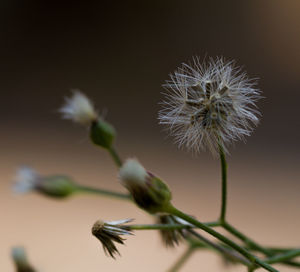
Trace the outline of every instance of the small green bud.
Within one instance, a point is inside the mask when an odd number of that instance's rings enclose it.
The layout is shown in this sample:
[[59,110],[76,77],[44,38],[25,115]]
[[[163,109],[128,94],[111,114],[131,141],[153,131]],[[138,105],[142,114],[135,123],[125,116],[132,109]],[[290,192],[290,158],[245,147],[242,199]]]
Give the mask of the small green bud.
[[126,187],[132,196],[136,204],[141,208],[152,214],[163,212],[165,208],[169,205],[172,197],[171,193],[167,185],[161,180],[157,177],[150,173],[146,171],[142,165],[138,161],[133,159],[128,159],[120,169],[120,176],[122,184]]
[[93,143],[107,149],[111,149],[116,134],[115,130],[112,125],[105,121],[99,118],[98,121],[96,121],[92,122],[90,130],[90,137]]
[[72,194],[78,190],[78,187],[70,177],[61,175],[43,176],[38,173],[34,170],[28,167],[23,167],[18,170],[16,180],[14,187],[15,192],[20,193],[24,193],[32,191],[36,191],[45,195],[53,197],[61,198],[66,197]]
[[63,198],[69,196],[74,193],[77,189],[76,185],[69,177],[65,176],[47,176],[49,177],[44,177],[36,186],[36,190],[44,194],[52,197]]
[[11,254],[16,268],[16,272],[35,272],[35,270],[29,263],[26,254],[25,249],[22,247],[15,247],[14,249],[13,247]]

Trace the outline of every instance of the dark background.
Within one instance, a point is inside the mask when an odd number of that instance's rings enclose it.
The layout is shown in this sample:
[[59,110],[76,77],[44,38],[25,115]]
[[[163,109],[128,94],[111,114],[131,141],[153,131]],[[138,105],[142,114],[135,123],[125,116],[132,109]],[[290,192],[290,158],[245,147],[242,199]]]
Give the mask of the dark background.
[[[115,202],[83,198],[79,198],[63,204],[35,196],[17,197],[11,195],[10,185],[16,168],[21,164],[28,164],[47,174],[59,172],[72,175],[83,183],[99,186],[99,174],[103,187],[118,188],[116,170],[105,153],[90,146],[85,130],[66,121],[61,120],[57,110],[63,102],[63,97],[70,94],[70,89],[78,88],[87,94],[118,130],[117,145],[123,157],[136,156],[149,168],[165,178],[173,189],[174,199],[196,215],[208,219],[214,219],[219,207],[219,164],[207,152],[194,156],[184,151],[178,151],[156,120],[163,83],[178,66],[196,56],[200,58],[222,56],[244,67],[250,77],[259,78],[258,85],[265,98],[258,103],[263,117],[259,126],[245,144],[237,143],[230,151],[230,173],[232,191],[229,206],[229,215],[246,229],[253,231],[253,235],[270,243],[293,244],[293,236],[300,221],[294,222],[294,229],[289,225],[289,236],[278,236],[279,229],[273,226],[280,220],[294,220],[299,206],[299,119],[300,21],[299,17],[300,2],[296,0],[232,1],[101,1],[1,1],[0,45],[1,93],[0,121],[1,125],[1,164],[3,168],[0,187],[6,234],[1,233],[5,241],[0,248],[4,270],[13,271],[9,258],[9,248],[15,244],[24,244],[43,271],[81,271],[90,264],[89,271],[99,271],[99,263],[105,263],[110,271],[131,267],[134,255],[139,254],[140,262],[157,271],[164,271],[173,260],[173,254],[167,255],[155,264],[142,258],[141,248],[146,247],[142,241],[135,247],[131,244],[131,255],[115,263],[106,260],[98,249],[99,245],[89,236],[89,227],[99,216],[114,219],[129,217],[144,218],[135,215],[134,208],[128,216]],[[80,236],[83,244],[89,238],[89,244],[83,246],[89,253],[75,263],[82,250],[73,252],[75,242],[61,230],[69,230],[71,222],[75,225],[71,235]],[[158,257],[166,254],[158,242],[152,247],[147,245],[148,254],[159,251]],[[207,263],[207,270],[219,269],[210,254]],[[252,226],[258,212],[269,217],[260,218],[261,225]],[[57,253],[57,242],[64,244],[64,252]],[[77,221],[82,211],[88,218]],[[54,239],[42,235],[52,233]],[[280,229],[287,233],[284,224]],[[47,229],[51,220],[51,230]],[[64,217],[65,222],[57,220]],[[199,264],[196,257],[194,264]],[[56,219],[57,209],[60,213]]]

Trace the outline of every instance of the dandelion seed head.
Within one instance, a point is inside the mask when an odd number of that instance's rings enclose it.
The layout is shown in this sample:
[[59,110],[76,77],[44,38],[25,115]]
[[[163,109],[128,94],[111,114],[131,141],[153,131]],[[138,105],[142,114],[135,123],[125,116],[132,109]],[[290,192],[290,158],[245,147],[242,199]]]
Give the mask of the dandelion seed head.
[[83,125],[87,125],[91,123],[96,120],[98,115],[95,109],[91,100],[84,94],[81,91],[77,90],[73,90],[73,95],[70,97],[66,97],[65,100],[65,104],[58,110],[63,114],[63,118],[72,120],[73,121],[77,123],[79,123]]
[[162,102],[163,108],[159,113],[159,119],[160,123],[168,126],[171,135],[173,135],[177,144],[181,147],[185,146],[188,149],[197,153],[201,150],[209,149],[214,155],[216,155],[220,144],[227,153],[226,145],[239,139],[243,140],[245,136],[249,136],[259,120],[257,116],[259,115],[255,103],[260,97],[260,91],[255,88],[257,82],[248,78],[245,72],[235,65],[233,61],[226,62],[223,58],[211,59],[206,63],[199,60],[199,58],[194,57],[191,64],[183,64],[174,73],[170,75],[170,79],[163,85],[166,90],[165,95],[165,100]]

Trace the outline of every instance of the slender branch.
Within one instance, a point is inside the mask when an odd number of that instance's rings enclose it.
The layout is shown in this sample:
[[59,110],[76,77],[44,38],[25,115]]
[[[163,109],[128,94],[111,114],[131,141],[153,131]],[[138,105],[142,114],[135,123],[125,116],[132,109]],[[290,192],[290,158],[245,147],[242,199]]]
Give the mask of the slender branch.
[[226,213],[227,205],[227,164],[226,160],[223,146],[220,143],[219,145],[219,151],[221,164],[222,182],[222,199],[220,218],[220,223],[225,222]]
[[131,196],[128,194],[116,192],[108,190],[101,189],[95,188],[90,187],[81,185],[77,185],[77,189],[79,192],[83,192],[97,194],[104,196],[117,198],[127,200],[131,200]]
[[[223,222],[222,224],[223,228],[238,238],[246,244],[249,248],[249,249],[254,250],[260,252],[264,254],[268,257],[271,257],[278,253],[283,253],[294,250],[295,249],[289,248],[269,248],[263,247],[244,234],[242,233],[230,224],[227,222]],[[296,267],[300,267],[300,263],[288,260],[283,260],[282,263],[289,266]]]
[[235,228],[230,224],[229,223],[224,221],[222,224],[223,228],[238,238],[251,248],[265,254],[267,256],[271,256],[273,255],[272,251],[269,250],[261,246]]
[[165,212],[167,212],[171,214],[179,217],[196,226],[210,234],[227,245],[234,249],[249,260],[251,263],[256,264],[266,269],[266,270],[274,272],[278,272],[278,270],[277,270],[268,264],[264,262],[255,256],[245,249],[226,237],[192,217],[182,212],[171,205],[167,206],[169,207],[165,207]]
[[[237,254],[231,250],[227,248],[225,248],[218,244],[214,243],[203,236],[197,232],[191,229],[186,230],[201,241],[203,242],[211,248],[219,252],[223,255],[227,255],[226,256],[234,261],[237,261],[247,266],[251,265],[251,263],[245,258],[239,254]],[[196,246],[195,241],[193,245]]]
[[265,259],[265,263],[266,262],[270,264],[281,262],[283,262],[291,259],[300,255],[300,249],[295,249],[290,251],[289,251],[285,253],[272,257]]
[[189,246],[183,254],[176,262],[168,271],[169,272],[174,272],[179,271],[179,270],[190,257],[195,250],[196,249],[192,246]]
[[112,147],[108,149],[109,152],[117,167],[121,167],[122,165],[122,161],[120,157],[114,147]]

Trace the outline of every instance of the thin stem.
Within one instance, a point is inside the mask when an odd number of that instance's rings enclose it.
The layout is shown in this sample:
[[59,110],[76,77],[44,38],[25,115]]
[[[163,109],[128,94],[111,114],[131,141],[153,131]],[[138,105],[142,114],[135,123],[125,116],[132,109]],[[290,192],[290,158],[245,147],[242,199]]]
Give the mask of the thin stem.
[[205,231],[224,243],[234,249],[249,260],[251,263],[256,264],[266,269],[266,270],[274,272],[278,272],[279,271],[275,269],[255,256],[245,249],[226,237],[192,217],[180,211],[170,204],[167,208],[166,206],[164,211],[183,219]]
[[169,272],[174,272],[179,271],[179,270],[190,257],[195,250],[196,249],[192,246],[189,246],[183,254],[176,262],[168,271]]
[[300,255],[300,249],[295,249],[288,252],[272,257],[269,258],[264,261],[268,263],[270,264],[274,263],[283,262],[291,259]]
[[[273,254],[280,253],[286,253],[286,252],[294,250],[295,249],[289,248],[266,248],[261,246],[257,243],[242,233],[227,222],[223,222],[222,227],[238,238],[246,244],[251,250],[255,250],[264,254],[269,257],[271,257],[275,255]],[[300,267],[300,263],[288,260],[286,260],[282,262],[282,263],[289,266],[296,267]]]
[[271,256],[273,255],[272,251],[269,250],[261,246],[245,235],[235,228],[230,224],[224,221],[222,224],[223,228],[238,238],[251,248],[265,254],[267,256]]
[[101,189],[95,188],[90,187],[81,185],[77,185],[77,188],[78,192],[82,192],[98,194],[104,196],[117,198],[127,200],[131,200],[131,196],[128,194],[116,192],[108,190]]
[[222,182],[222,200],[220,217],[220,221],[221,223],[225,221],[227,204],[227,163],[226,161],[224,149],[222,145],[220,143],[219,147],[219,151],[221,164]]
[[128,225],[128,227],[132,230],[173,230],[184,229],[193,227],[195,227],[190,225],[174,224],[141,224],[137,225]]
[[[196,228],[196,226],[188,224],[184,225],[186,224],[137,224],[135,225],[128,225],[129,228],[133,230],[170,230],[187,229]],[[203,223],[207,226],[215,226],[215,222],[209,222],[207,223]]]
[[122,161],[119,156],[117,152],[114,147],[112,147],[108,149],[109,152],[112,158],[117,166],[117,167],[121,167],[122,165]]
[[[251,265],[248,260],[239,254],[236,254],[236,252],[234,252],[227,248],[222,247],[222,246],[212,242],[197,232],[191,229],[186,230],[201,241],[203,242],[211,248],[214,249],[222,254],[227,256],[229,258],[234,261],[238,261],[238,262],[242,263],[247,266]],[[195,246],[198,244],[192,244]]]

